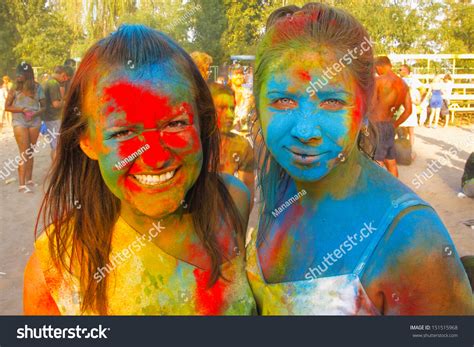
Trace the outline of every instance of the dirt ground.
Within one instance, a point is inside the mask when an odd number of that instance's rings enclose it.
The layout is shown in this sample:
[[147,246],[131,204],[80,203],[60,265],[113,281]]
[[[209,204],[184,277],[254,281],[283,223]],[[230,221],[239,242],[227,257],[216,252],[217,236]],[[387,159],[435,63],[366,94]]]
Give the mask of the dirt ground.
[[[474,230],[466,226],[461,222],[474,218],[474,199],[460,198],[457,195],[460,190],[460,184],[465,162],[470,153],[474,151],[474,126],[465,126],[433,129],[417,128],[415,148],[418,157],[412,165],[399,167],[400,179],[434,207],[447,227],[460,255],[474,255]],[[4,179],[0,181],[0,315],[11,315],[22,314],[23,269],[33,248],[34,234],[34,226],[42,194],[42,187],[37,187],[34,194],[22,194],[17,192],[18,184],[17,180],[6,185]],[[18,152],[11,128],[0,129],[0,170],[5,171],[5,163],[10,159],[14,159]],[[50,150],[44,139],[40,139],[40,151],[35,157],[34,178],[38,183],[42,182],[50,165]],[[442,156],[448,160],[440,160],[443,164],[432,177],[426,180],[422,178],[422,183],[419,188],[412,182],[418,177],[428,174],[428,165]],[[255,208],[251,217],[250,227],[255,226],[257,222],[257,214]],[[17,172],[12,172],[8,178],[17,177]]]

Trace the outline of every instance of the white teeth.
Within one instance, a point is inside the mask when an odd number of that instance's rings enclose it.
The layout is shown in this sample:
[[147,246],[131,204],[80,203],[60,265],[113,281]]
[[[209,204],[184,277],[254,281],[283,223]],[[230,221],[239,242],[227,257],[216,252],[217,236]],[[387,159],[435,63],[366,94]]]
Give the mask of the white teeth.
[[175,170],[159,175],[134,175],[134,176],[141,184],[150,185],[155,185],[166,182],[167,181],[171,179],[174,175],[176,170]]

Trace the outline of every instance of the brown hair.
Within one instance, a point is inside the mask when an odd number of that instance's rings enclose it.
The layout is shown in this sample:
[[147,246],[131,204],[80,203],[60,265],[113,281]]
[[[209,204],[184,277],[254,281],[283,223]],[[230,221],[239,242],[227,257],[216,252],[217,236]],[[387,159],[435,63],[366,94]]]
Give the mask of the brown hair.
[[[52,225],[48,232],[52,257],[59,269],[65,269],[72,274],[77,261],[80,273],[75,275],[79,277],[83,299],[81,310],[93,309],[102,314],[107,313],[106,278],[98,282],[91,278],[97,269],[103,267],[108,263],[111,246],[112,231],[120,213],[120,200],[109,191],[101,176],[98,162],[87,157],[79,147],[79,140],[87,129],[88,119],[81,111],[83,103],[83,97],[92,80],[97,79],[97,68],[104,65],[113,68],[127,67],[127,61],[132,60],[136,67],[173,62],[179,71],[192,81],[192,92],[196,103],[203,154],[203,167],[196,182],[184,198],[192,215],[195,230],[212,261],[210,284],[215,282],[221,274],[220,265],[223,256],[215,238],[215,228],[222,216],[238,235],[244,235],[244,226],[240,215],[226,187],[217,172],[219,157],[219,133],[216,126],[216,117],[209,89],[189,55],[173,41],[162,33],[141,25],[123,25],[114,33],[96,43],[87,51],[72,81],[65,102],[56,159],[50,173],[46,192],[37,221],[36,232],[41,215],[45,226]],[[82,206],[79,210],[75,205],[78,200]],[[68,246],[73,246],[70,255]]]
[[34,80],[30,80],[28,79],[23,83],[22,90],[23,93],[27,93],[34,96],[36,89],[36,84]]
[[214,82],[209,84],[209,88],[212,96],[214,97],[221,94],[225,94],[231,96],[235,98],[235,94],[233,90],[230,87],[217,83]]

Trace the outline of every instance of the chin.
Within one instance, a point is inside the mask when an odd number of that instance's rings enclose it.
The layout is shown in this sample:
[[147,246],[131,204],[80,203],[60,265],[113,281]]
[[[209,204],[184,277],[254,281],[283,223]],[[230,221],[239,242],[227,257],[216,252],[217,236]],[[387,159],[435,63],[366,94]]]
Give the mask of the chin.
[[327,163],[321,163],[320,167],[303,168],[296,166],[292,165],[284,170],[288,173],[287,174],[295,181],[308,182],[315,182],[320,180],[326,176],[330,172],[331,168],[326,167]]
[[165,204],[167,205],[158,203],[152,205],[150,204],[146,204],[134,202],[133,204],[134,208],[138,214],[144,215],[153,219],[158,219],[163,218],[173,213],[181,206],[178,200],[172,202]]

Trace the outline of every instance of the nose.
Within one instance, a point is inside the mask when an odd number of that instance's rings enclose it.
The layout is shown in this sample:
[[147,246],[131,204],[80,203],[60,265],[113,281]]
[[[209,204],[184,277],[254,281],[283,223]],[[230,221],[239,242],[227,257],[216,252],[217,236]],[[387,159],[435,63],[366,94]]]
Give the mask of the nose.
[[307,143],[319,142],[321,139],[321,130],[318,124],[314,121],[312,121],[306,117],[302,117],[302,119],[298,120],[294,127],[291,130],[291,135],[299,140],[300,142]]
[[143,142],[143,146],[148,145],[149,147],[146,151],[141,154],[141,159],[145,165],[151,168],[163,168],[167,166],[170,162],[172,158],[172,154],[170,150],[166,145],[163,140],[159,130],[155,129],[143,133],[144,140]]

